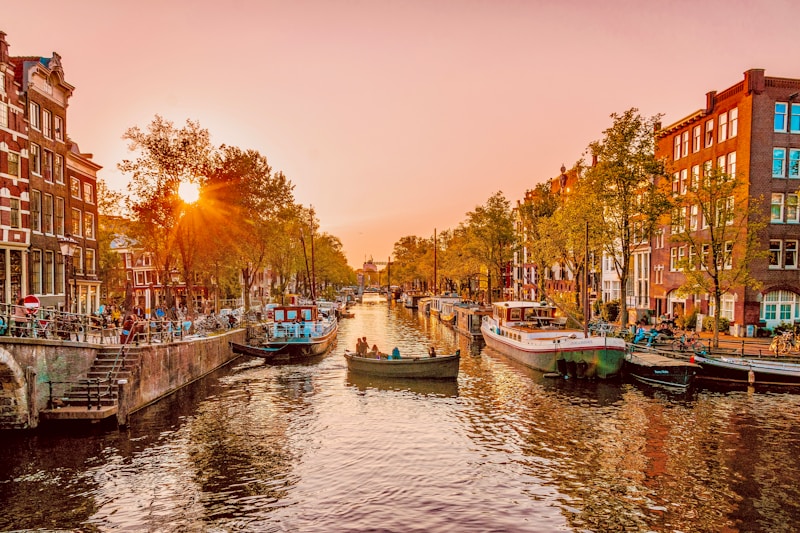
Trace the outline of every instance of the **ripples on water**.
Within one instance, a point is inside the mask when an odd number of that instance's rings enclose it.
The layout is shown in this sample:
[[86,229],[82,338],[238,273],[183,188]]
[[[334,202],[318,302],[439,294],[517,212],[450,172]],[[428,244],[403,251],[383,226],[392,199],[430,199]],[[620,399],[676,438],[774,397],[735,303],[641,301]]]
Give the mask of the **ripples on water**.
[[[0,529],[69,528],[84,531],[476,531],[709,531],[800,531],[799,395],[705,390],[682,396],[622,383],[553,380],[519,366],[406,309],[377,305],[355,307],[356,318],[343,320],[337,346],[324,358],[302,365],[269,366],[246,357],[132,417],[126,431],[110,427],[0,434]],[[385,352],[397,345],[403,354],[421,353],[432,343],[440,353],[463,350],[459,382],[409,383],[348,375],[342,352],[364,334]]]

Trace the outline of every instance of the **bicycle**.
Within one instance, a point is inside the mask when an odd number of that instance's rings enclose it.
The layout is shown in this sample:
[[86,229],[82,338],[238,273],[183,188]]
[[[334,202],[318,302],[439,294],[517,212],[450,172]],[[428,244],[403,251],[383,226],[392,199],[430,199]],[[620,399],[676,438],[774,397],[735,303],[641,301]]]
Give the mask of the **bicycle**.
[[793,331],[784,331],[772,337],[773,339],[770,344],[769,349],[776,355],[786,355],[793,351],[800,351],[800,346]]
[[672,351],[683,353],[689,351],[691,351],[696,354],[704,354],[708,353],[708,346],[701,340],[696,332],[687,333],[683,332],[674,339],[672,343]]

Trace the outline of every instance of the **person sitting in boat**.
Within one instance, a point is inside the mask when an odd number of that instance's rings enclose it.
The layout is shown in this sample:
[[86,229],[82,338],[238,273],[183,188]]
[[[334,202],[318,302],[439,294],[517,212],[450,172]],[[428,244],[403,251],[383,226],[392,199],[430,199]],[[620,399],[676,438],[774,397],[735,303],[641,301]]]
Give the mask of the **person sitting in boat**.
[[394,347],[389,358],[390,359],[401,359],[400,351],[399,351],[398,347]]
[[429,357],[436,357],[436,352],[434,346],[431,346],[429,349]]
[[372,348],[370,352],[370,356],[375,358],[380,359],[380,355],[381,355],[376,344],[373,344]]

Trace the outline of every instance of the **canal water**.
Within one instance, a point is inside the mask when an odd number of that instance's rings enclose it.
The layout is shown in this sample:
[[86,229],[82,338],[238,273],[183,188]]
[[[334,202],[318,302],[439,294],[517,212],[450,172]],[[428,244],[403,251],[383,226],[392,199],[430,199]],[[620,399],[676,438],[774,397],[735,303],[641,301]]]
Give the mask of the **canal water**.
[[[551,531],[792,532],[800,529],[800,395],[739,390],[697,390],[682,396],[623,382],[586,382],[549,378],[518,365],[409,309],[384,305],[355,306],[355,318],[343,320],[337,345],[329,354],[307,364],[272,366],[245,357],[133,416],[127,429],[105,426],[0,433],[0,530],[264,532],[546,532]],[[432,343],[440,354],[461,348],[462,360],[457,383],[391,382],[348,375],[342,352],[362,335],[385,352],[396,346],[406,355],[421,353]]]

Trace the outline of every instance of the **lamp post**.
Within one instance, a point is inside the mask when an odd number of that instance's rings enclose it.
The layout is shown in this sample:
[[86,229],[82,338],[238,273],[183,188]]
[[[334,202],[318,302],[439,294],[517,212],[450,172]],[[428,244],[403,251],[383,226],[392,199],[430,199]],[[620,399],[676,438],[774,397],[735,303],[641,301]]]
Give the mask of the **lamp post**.
[[70,297],[70,265],[72,262],[72,258],[78,246],[78,242],[72,238],[71,234],[66,234],[65,236],[57,238],[58,240],[61,252],[64,259],[65,269],[65,312],[71,312]]

